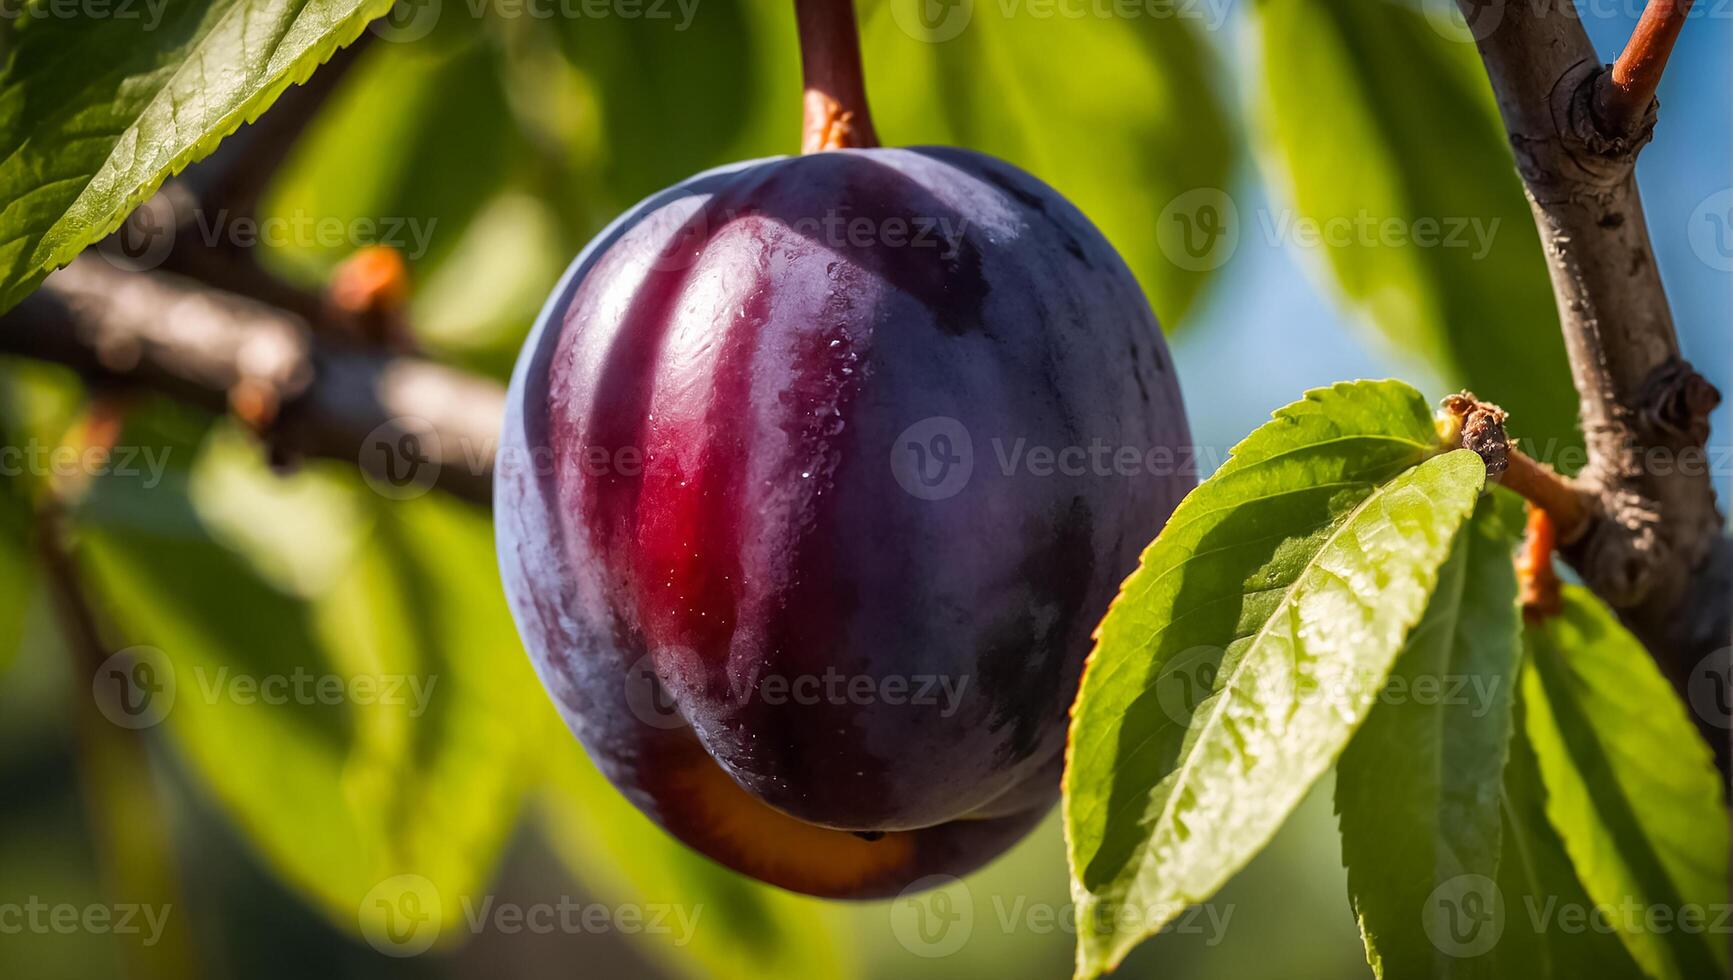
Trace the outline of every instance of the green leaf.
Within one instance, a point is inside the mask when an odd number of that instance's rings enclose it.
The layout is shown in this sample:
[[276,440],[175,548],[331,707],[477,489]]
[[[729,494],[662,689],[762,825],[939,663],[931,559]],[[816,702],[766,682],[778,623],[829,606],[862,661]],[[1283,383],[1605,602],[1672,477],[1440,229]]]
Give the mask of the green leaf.
[[[770,976],[794,976],[824,980],[851,976],[853,959],[837,916],[822,902],[766,886],[727,869],[694,852],[651,823],[596,770],[550,708],[544,710],[546,740],[568,748],[552,753],[542,824],[555,851],[578,880],[610,902],[674,907],[680,913],[669,917],[676,926],[664,935],[645,935],[647,949],[660,955],[666,967],[692,977],[740,978],[747,980]],[[690,931],[677,925],[684,915]]]
[[[1579,444],[1574,395],[1543,255],[1483,69],[1472,42],[1446,39],[1450,29],[1412,4],[1376,0],[1260,0],[1258,28],[1263,69],[1257,109],[1263,166],[1294,207],[1267,215],[1262,232],[1305,247],[1345,300],[1392,344],[1436,372],[1447,385],[1465,385],[1507,407],[1531,451],[1554,458],[1562,448]],[[1326,234],[1319,242],[1304,242],[1301,222]]]
[[1503,778],[1503,846],[1496,883],[1505,918],[1491,955],[1492,975],[1520,980],[1575,980],[1584,976],[1623,980],[1644,976],[1622,944],[1611,933],[1588,926],[1586,919],[1561,919],[1592,907],[1562,842],[1548,820],[1546,797],[1536,759],[1526,732],[1526,710],[1520,689],[1515,700],[1515,736],[1511,739],[1509,759]]
[[[292,153],[263,203],[262,220],[296,231],[261,251],[261,256],[298,278],[321,284],[337,263],[362,245],[387,244],[402,252],[418,283],[431,274],[456,245],[468,225],[504,181],[522,146],[501,81],[498,52],[487,36],[467,27],[455,41],[440,36],[418,43],[374,44],[365,54]],[[337,221],[346,231],[341,237],[317,232]]]
[[[1725,936],[1704,930],[1727,900],[1728,826],[1723,790],[1710,750],[1691,722],[1686,708],[1641,645],[1597,598],[1578,586],[1566,586],[1562,614],[1525,633],[1531,659],[1522,680],[1527,729],[1547,795],[1546,812],[1562,841],[1591,900],[1608,906],[1620,938],[1648,975],[1666,980],[1726,974]],[[1697,916],[1695,930],[1684,926],[1690,915]]]
[[[798,147],[800,132],[798,87],[778,89],[767,83],[770,74],[795,71],[799,54],[775,33],[753,27],[755,0],[708,0],[685,11],[670,2],[656,18],[565,18],[561,23],[561,48],[582,77],[592,85],[602,119],[596,177],[606,190],[611,210],[618,211],[674,183],[734,158],[744,130],[756,118],[771,114],[787,122],[779,143],[760,148],[757,155],[794,152]],[[780,6],[771,13],[791,27],[794,15]]]
[[391,0],[190,0],[154,7],[146,17],[32,18],[7,24],[0,38],[6,61],[0,72],[0,203],[0,312],[15,304],[48,274],[109,233],[168,176],[210,152],[222,138],[264,111],[287,86],[301,81],[391,5]]
[[1375,976],[1397,978],[1462,975],[1480,967],[1445,936],[1432,938],[1438,924],[1428,903],[1438,891],[1471,874],[1491,883],[1498,871],[1501,848],[1501,782],[1512,725],[1512,696],[1521,656],[1517,585],[1512,557],[1514,534],[1501,521],[1495,499],[1488,495],[1459,534],[1426,611],[1397,660],[1389,684],[1338,762],[1336,797],[1350,893]]
[[[128,641],[158,647],[174,692],[161,720],[183,758],[269,865],[340,925],[380,943],[378,888],[410,874],[444,941],[459,939],[465,902],[485,886],[537,769],[537,746],[520,722],[544,698],[517,643],[493,568],[490,524],[483,515],[436,495],[377,508],[373,532],[327,591],[308,602],[268,585],[244,558],[213,541],[173,487],[144,491],[105,480],[88,509],[85,538],[93,584]],[[263,507],[260,520],[285,519]]]
[[[1040,16],[996,3],[934,4],[926,0],[883,0],[862,14],[862,39],[871,106],[879,136],[887,145],[954,144],[994,155],[1016,164],[1055,187],[1101,229],[1142,283],[1161,322],[1170,330],[1178,326],[1225,255],[1194,261],[1159,234],[1170,204],[1194,198],[1219,199],[1232,178],[1236,147],[1227,110],[1216,91],[1217,67],[1198,33],[1185,18]],[[929,13],[944,8],[945,16],[935,23]]]
[[1471,451],[1441,451],[1424,398],[1400,382],[1360,382],[1312,391],[1246,438],[1222,468],[1181,503],[1103,620],[1073,713],[1064,802],[1079,933],[1078,976],[1097,976],[1189,904],[1204,900],[1257,852],[1342,749],[1383,683],[1405,636],[1420,618],[1457,529],[1467,518],[1485,481],[1484,465]]

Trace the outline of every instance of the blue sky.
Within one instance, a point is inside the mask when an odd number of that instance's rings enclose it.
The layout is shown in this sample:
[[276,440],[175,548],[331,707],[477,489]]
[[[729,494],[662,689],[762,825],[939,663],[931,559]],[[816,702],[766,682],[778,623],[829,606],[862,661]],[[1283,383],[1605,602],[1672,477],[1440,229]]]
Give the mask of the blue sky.
[[[1174,345],[1198,443],[1223,450],[1307,388],[1356,377],[1403,377],[1431,395],[1443,393],[1424,367],[1398,357],[1351,322],[1287,249],[1241,249],[1209,297],[1203,312]],[[1718,193],[1717,208],[1733,207],[1733,65],[1733,10],[1700,2],[1678,43],[1660,92],[1662,110],[1655,138],[1640,157],[1638,174],[1654,244],[1687,357],[1733,400],[1733,275],[1699,258],[1688,235],[1696,224],[1698,250],[1711,246],[1703,204]],[[1586,0],[1578,5],[1604,61],[1615,57],[1635,22],[1641,0]],[[1238,198],[1256,210],[1268,200],[1255,168],[1249,166]],[[1733,446],[1733,415],[1726,404],[1714,416],[1714,446]],[[1238,31],[1221,32],[1225,56],[1241,61]],[[1725,471],[1717,476],[1724,500],[1732,483]]]

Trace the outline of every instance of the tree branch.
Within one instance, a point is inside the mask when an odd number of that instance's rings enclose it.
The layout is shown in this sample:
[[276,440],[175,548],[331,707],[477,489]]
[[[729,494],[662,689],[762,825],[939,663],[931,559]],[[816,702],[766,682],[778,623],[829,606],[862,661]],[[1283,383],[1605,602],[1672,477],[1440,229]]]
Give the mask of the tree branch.
[[[1733,555],[1724,539],[1704,449],[1708,414],[1720,396],[1683,358],[1652,248],[1634,174],[1635,158],[1653,130],[1652,87],[1686,6],[1673,0],[1654,0],[1627,54],[1622,82],[1599,63],[1571,0],[1537,0],[1502,6],[1502,20],[1478,42],[1542,239],[1578,396],[1589,461],[1575,482],[1593,505],[1587,529],[1562,551],[1590,588],[1614,608],[1682,691],[1695,672],[1726,659],[1733,618],[1725,593],[1706,586],[1733,580]],[[1649,91],[1636,127],[1616,126],[1595,108],[1599,93],[1611,91],[1613,106]],[[1700,717],[1726,771],[1728,733]],[[1459,0],[1466,16],[1475,16],[1472,0]]]
[[504,402],[503,390],[493,382],[418,357],[393,356],[349,346],[323,336],[316,339],[305,320],[283,310],[169,274],[126,272],[88,254],[49,278],[44,286],[0,319],[0,352],[64,364],[95,380],[156,391],[216,412],[233,411],[269,445],[275,458],[319,457],[346,460],[381,478],[392,479],[394,442],[405,433],[417,436],[421,481],[479,503],[490,501],[493,458]]

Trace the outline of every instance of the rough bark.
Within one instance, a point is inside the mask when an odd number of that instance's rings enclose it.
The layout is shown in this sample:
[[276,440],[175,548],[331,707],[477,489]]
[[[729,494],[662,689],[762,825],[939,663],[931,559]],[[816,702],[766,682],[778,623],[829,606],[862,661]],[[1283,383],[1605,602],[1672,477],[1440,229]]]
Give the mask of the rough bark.
[[[1684,694],[1711,669],[1726,676],[1733,631],[1728,588],[1733,582],[1733,563],[1707,465],[1707,417],[1720,395],[1684,360],[1646,226],[1634,170],[1638,152],[1650,137],[1657,113],[1652,101],[1635,126],[1603,120],[1595,107],[1606,104],[1612,79],[1595,54],[1571,0],[1549,0],[1485,7],[1459,0],[1478,41],[1543,243],[1580,405],[1589,463],[1576,479],[1593,504],[1591,520],[1562,552],[1588,586],[1615,609]],[[1724,718],[1696,715],[1726,772],[1730,750]]]
[[315,334],[306,321],[281,309],[168,274],[125,272],[99,257],[85,256],[49,278],[42,288],[0,319],[0,351],[63,364],[106,384],[146,388],[219,412],[232,411],[264,438],[279,461],[306,456],[345,460],[387,479],[396,440],[407,434],[417,437],[416,452],[425,457],[422,481],[481,504],[490,501],[493,460],[505,394],[498,384],[418,357],[388,355]]

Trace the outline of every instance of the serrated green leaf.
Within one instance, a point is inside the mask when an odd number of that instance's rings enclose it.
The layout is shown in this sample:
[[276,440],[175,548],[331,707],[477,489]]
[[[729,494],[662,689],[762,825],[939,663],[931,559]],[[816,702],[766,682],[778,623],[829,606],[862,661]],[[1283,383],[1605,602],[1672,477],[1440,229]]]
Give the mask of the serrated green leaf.
[[0,72],[0,203],[0,312],[12,306],[51,272],[112,231],[170,175],[210,152],[222,138],[263,112],[289,84],[298,83],[390,7],[392,0],[190,0],[156,7],[146,16],[98,18],[27,18],[6,24],[3,36],[5,63]]
[[1563,843],[1546,818],[1546,796],[1533,749],[1526,733],[1526,712],[1520,690],[1515,700],[1515,731],[1503,780],[1503,844],[1496,884],[1504,915],[1491,955],[1491,976],[1516,980],[1572,980],[1589,976],[1611,980],[1632,980],[1644,976],[1626,949],[1611,933],[1589,926],[1586,919],[1561,919],[1561,915],[1593,906],[1577,877]]
[[1432,937],[1439,924],[1427,902],[1461,876],[1476,875],[1491,883],[1498,871],[1501,848],[1501,782],[1512,725],[1512,697],[1521,656],[1517,585],[1512,558],[1514,535],[1500,520],[1494,498],[1488,495],[1459,534],[1424,615],[1409,636],[1388,685],[1338,762],[1336,797],[1350,894],[1374,974],[1387,979],[1478,975],[1485,967],[1466,947],[1453,945],[1448,934]]
[[[1293,209],[1269,214],[1263,231],[1305,248],[1311,263],[1390,344],[1432,368],[1450,385],[1465,385],[1507,407],[1529,450],[1550,456],[1579,441],[1574,394],[1539,240],[1473,42],[1450,38],[1450,25],[1436,12],[1389,0],[1263,0],[1257,6],[1262,85],[1257,99],[1260,156],[1274,183],[1285,188]],[[1326,234],[1319,242],[1303,240],[1300,223]]]
[[[1565,586],[1563,612],[1524,633],[1530,657],[1522,679],[1527,729],[1547,796],[1546,810],[1590,899],[1608,907],[1618,935],[1647,975],[1665,980],[1726,974],[1725,936],[1704,929],[1728,900],[1728,825],[1723,788],[1708,747],[1692,724],[1685,706],[1644,649],[1599,600],[1580,586]],[[1683,915],[1697,915],[1698,929],[1685,928]]]
[[1188,194],[1216,197],[1231,183],[1236,151],[1210,51],[1186,17],[1052,17],[995,3],[933,4],[926,0],[883,0],[862,12],[862,39],[870,101],[879,136],[886,145],[951,144],[989,153],[1016,164],[1055,187],[1101,229],[1139,279],[1165,329],[1176,328],[1220,263],[1167,254],[1159,233],[1165,210]]
[[534,745],[519,722],[543,697],[520,653],[493,569],[491,531],[486,517],[436,495],[378,508],[375,528],[351,568],[311,602],[272,587],[239,555],[214,542],[173,486],[148,491],[104,480],[83,517],[91,581],[127,641],[158,647],[169,665],[174,693],[162,721],[180,754],[266,862],[341,927],[376,939],[380,907],[367,896],[396,875],[419,875],[421,898],[435,900],[441,942],[461,939],[465,903],[485,886],[536,770]]
[[821,901],[768,887],[720,866],[683,845],[649,821],[598,772],[550,710],[545,710],[547,739],[565,749],[552,753],[542,825],[556,852],[576,879],[611,902],[672,906],[682,909],[693,926],[689,935],[646,936],[646,947],[672,969],[689,976],[752,979],[771,976],[795,976],[817,980],[841,980],[854,974],[844,932],[836,915]]
[[1078,975],[1088,978],[1114,966],[1130,949],[1192,903],[1204,900],[1262,847],[1316,779],[1333,763],[1382,685],[1405,636],[1421,616],[1457,529],[1467,518],[1485,481],[1484,464],[1470,451],[1441,452],[1424,398],[1400,382],[1360,382],[1312,391],[1246,438],[1222,468],[1181,503],[1103,620],[1073,713],[1064,807],[1079,934]]

